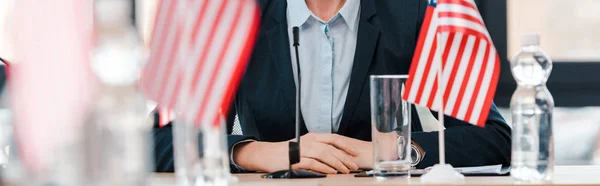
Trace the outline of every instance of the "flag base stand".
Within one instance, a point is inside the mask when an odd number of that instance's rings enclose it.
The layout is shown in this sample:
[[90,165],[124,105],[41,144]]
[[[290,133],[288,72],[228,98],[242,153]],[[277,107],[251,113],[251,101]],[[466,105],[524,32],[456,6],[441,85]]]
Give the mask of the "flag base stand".
[[434,183],[438,184],[443,183],[460,183],[464,182],[464,175],[463,175],[455,170],[454,169],[450,164],[437,164],[432,167],[432,169],[425,174],[420,177],[421,182],[426,183]]
[[289,179],[308,178],[322,178],[326,177],[326,175],[310,171],[300,170],[281,170],[283,171],[279,171],[268,174],[262,175],[262,178],[271,179]]

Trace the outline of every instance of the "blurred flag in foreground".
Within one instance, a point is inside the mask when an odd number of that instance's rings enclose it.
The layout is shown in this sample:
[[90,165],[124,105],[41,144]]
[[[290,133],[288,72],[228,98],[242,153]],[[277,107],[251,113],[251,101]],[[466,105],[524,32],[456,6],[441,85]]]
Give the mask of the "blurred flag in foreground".
[[147,96],[156,101],[160,106],[172,109],[176,109],[192,120],[201,123],[219,124],[219,110],[227,111],[236,88],[242,75],[253,48],[259,25],[259,8],[254,0],[217,1],[209,0],[188,1],[184,0],[162,0],[157,11],[151,45],[151,56],[142,76],[142,87]]
[[[66,151],[65,148],[73,148],[81,136],[81,128],[86,116],[86,103],[90,102],[90,94],[93,83],[92,74],[89,70],[89,55],[92,44],[92,20],[93,4],[92,0],[60,0],[56,1],[18,0],[15,4],[14,18],[13,22],[14,44],[16,57],[12,66],[10,83],[12,94],[11,105],[15,115],[15,133],[19,150],[18,153],[29,171],[35,172],[55,170],[72,165],[76,160],[72,159],[66,162],[61,162],[61,156],[73,151]],[[72,154],[73,158],[82,154]]]
[[[499,75],[500,61],[488,32],[473,0],[432,0],[428,6],[411,66],[407,83],[407,90],[402,98],[408,101],[438,111],[442,105],[445,114],[478,126],[484,126],[492,103]],[[442,83],[438,82],[438,70],[442,71]]]

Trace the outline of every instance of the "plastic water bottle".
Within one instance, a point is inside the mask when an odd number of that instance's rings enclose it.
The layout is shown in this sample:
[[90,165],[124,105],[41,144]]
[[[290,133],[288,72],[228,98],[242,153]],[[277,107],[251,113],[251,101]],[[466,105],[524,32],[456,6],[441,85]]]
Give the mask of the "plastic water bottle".
[[530,182],[544,182],[552,180],[554,161],[553,138],[552,124],[553,120],[552,114],[554,107],[554,103],[553,98],[545,84],[552,70],[552,62],[548,56],[539,46],[539,35],[535,34],[523,34],[521,37],[522,47],[518,54],[511,60],[511,67],[512,73],[518,85],[516,90],[511,99],[510,107],[512,115],[512,165],[511,176],[521,181]]
[[152,125],[148,118],[146,103],[142,93],[137,90],[137,82],[146,55],[139,36],[130,18],[132,7],[132,1],[114,0],[95,0],[95,27],[97,35],[96,45],[92,52],[91,68],[101,84],[95,98],[95,103],[86,130],[86,160],[87,164],[86,179],[87,184],[93,186],[142,186],[147,185],[146,178],[150,168],[150,132]]

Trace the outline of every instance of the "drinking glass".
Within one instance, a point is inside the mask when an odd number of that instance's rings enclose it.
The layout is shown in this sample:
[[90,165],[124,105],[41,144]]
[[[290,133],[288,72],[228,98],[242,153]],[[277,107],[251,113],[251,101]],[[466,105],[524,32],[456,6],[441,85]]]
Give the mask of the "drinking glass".
[[371,113],[372,133],[373,155],[374,164],[373,173],[377,179],[383,179],[393,177],[410,177],[409,173],[411,166],[410,152],[411,130],[411,104],[401,99],[404,89],[404,85],[408,77],[405,75],[376,75],[370,77]]

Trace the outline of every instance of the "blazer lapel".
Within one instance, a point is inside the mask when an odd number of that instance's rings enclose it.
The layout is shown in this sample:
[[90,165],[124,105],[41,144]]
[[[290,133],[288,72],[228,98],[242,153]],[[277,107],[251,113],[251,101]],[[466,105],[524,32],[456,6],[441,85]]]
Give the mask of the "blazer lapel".
[[350,83],[343,113],[342,119],[338,133],[342,134],[346,132],[348,127],[351,123],[357,103],[362,92],[367,90],[363,90],[364,84],[368,77],[367,77],[379,37],[380,31],[373,23],[376,18],[374,16],[376,13],[374,2],[370,0],[363,0],[361,3],[361,12],[358,31],[357,44],[351,76]]
[[268,62],[274,64],[277,74],[277,78],[281,79],[279,87],[280,86],[286,102],[287,107],[289,111],[294,111],[295,85],[292,71],[289,40],[287,28],[286,11],[287,4],[286,1],[273,1],[271,6],[264,14],[263,25],[265,25],[265,31],[263,38],[268,39],[269,48],[269,52],[272,57],[270,57]]
[[[286,16],[287,8],[287,2],[284,0],[276,0],[271,3],[273,3],[272,8],[265,13],[265,17],[270,17],[270,20],[262,20],[265,21],[272,21],[272,23],[267,23],[265,37],[269,38],[269,47],[270,51],[273,56],[272,61],[274,65],[281,83],[280,85],[284,98],[285,104],[289,112],[295,113],[295,105],[296,87],[293,75],[293,69],[291,64],[290,45]],[[307,127],[305,126],[303,118],[301,116],[300,133],[304,134],[308,132]]]

